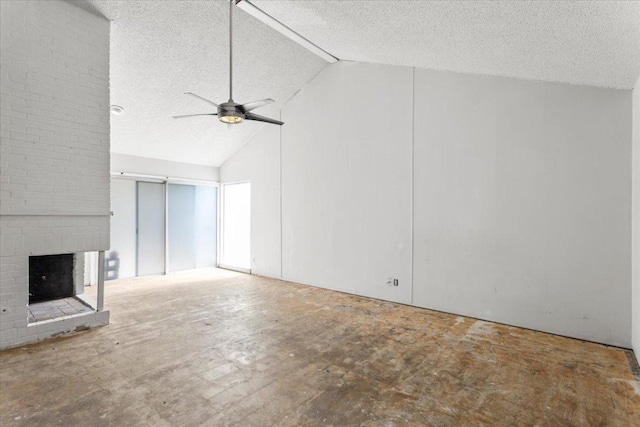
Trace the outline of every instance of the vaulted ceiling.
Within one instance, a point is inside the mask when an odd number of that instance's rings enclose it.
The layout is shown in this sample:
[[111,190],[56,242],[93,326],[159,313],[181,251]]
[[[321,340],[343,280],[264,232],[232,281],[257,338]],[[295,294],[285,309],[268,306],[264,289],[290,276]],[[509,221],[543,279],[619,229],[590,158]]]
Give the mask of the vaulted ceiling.
[[[264,125],[258,122],[246,122],[230,130],[214,116],[172,120],[171,115],[215,112],[215,107],[185,95],[188,90],[218,103],[226,102],[229,96],[228,21],[228,1],[132,1],[80,0],[72,3],[112,20],[111,37],[111,103],[124,107],[123,114],[111,116],[111,150],[118,153],[190,163],[218,166],[231,156]],[[234,101],[241,103],[271,97],[277,102],[271,106],[255,110],[257,114],[278,118],[279,107],[328,63],[236,7],[234,11]]]
[[[531,1],[304,1],[250,0],[258,7],[317,45],[342,60],[362,61],[625,89],[632,89],[640,73],[640,1]],[[184,96],[183,92],[192,91],[220,103],[228,98],[228,4],[226,0],[192,1],[139,1],[69,0],[75,4],[112,20],[111,51],[111,79],[112,103],[124,106],[125,113],[112,117],[112,150],[121,153],[214,166],[220,165],[243,145],[264,124],[244,123],[231,132],[213,117],[172,120],[171,115],[214,111],[206,104]],[[234,16],[234,98],[238,103],[271,96],[278,103],[256,112],[276,117],[280,106],[326,66],[326,62],[243,11],[236,8]]]
[[250,0],[257,6],[338,58],[361,61],[481,74],[500,75],[528,79],[628,89],[632,88],[640,73],[640,1],[317,1],[292,1]]

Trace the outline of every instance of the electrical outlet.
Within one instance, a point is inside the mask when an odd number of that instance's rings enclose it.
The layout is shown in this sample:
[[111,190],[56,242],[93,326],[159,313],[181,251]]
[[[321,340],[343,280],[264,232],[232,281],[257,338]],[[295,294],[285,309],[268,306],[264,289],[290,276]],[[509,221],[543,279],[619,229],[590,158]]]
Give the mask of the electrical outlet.
[[398,279],[393,279],[393,286],[397,286],[395,287],[399,286],[399,282]]
[[389,286],[395,286],[395,287],[399,286],[399,280],[395,278],[388,278],[386,283],[388,287]]

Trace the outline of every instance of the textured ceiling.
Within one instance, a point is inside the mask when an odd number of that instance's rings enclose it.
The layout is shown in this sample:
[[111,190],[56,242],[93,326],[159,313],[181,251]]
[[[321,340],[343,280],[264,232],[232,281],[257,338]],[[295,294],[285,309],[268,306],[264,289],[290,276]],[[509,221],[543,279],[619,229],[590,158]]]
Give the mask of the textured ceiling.
[[[230,131],[214,117],[171,119],[171,115],[215,112],[215,107],[182,94],[191,91],[219,103],[228,100],[228,1],[127,1],[82,0],[70,2],[112,21],[111,38],[111,103],[124,106],[124,114],[111,116],[111,147],[113,152],[182,162],[218,166],[237,151],[261,126],[271,126],[255,122],[246,122]],[[234,100],[241,103],[269,97],[275,100],[276,104],[256,110],[257,114],[278,118],[279,107],[318,73],[327,63],[236,7],[234,11]]]
[[[254,4],[338,58],[379,63],[628,89],[632,87],[640,73],[640,1],[620,2],[504,1],[303,1],[251,0]],[[112,118],[112,151],[120,153],[192,163],[219,166],[265,124],[246,122],[230,131],[215,118],[171,119],[171,115],[214,111],[209,105],[182,94],[188,90],[218,102],[226,101],[228,94],[228,4],[226,0],[192,1],[159,1],[67,0],[113,21],[111,37],[111,103],[123,106],[126,112]],[[279,107],[327,65],[324,61],[236,7],[234,15],[234,99],[240,103],[267,97],[275,99],[277,104],[255,111],[259,114],[277,117]]]
[[342,59],[484,74],[508,76],[529,79],[629,89],[633,87],[640,73],[640,1],[422,1],[295,1],[251,0],[258,7],[330,53]]

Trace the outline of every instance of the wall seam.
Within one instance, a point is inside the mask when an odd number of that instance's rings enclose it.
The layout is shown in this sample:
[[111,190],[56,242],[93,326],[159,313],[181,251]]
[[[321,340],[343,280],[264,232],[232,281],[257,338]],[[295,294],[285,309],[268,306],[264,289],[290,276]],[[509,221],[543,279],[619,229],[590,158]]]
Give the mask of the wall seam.
[[411,237],[410,262],[410,270],[409,274],[410,280],[410,305],[414,304],[414,250],[415,233],[414,229],[415,205],[414,199],[415,199],[414,155],[415,137],[415,67],[412,67],[412,103],[411,126],[411,197],[410,201],[411,207],[410,225]]
[[[282,183],[282,157],[283,159],[282,150],[282,128],[280,125],[279,130],[279,199],[280,213],[279,211],[280,221],[280,234],[279,232],[280,240],[280,278],[283,279],[284,278],[283,269],[283,222]],[[282,120],[282,109],[280,109],[279,116],[281,122]]]

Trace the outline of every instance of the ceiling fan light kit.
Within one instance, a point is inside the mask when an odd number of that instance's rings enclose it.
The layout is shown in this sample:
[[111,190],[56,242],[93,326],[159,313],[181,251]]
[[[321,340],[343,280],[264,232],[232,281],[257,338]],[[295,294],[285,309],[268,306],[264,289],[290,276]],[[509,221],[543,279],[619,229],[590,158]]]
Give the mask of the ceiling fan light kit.
[[277,120],[251,113],[251,111],[260,107],[273,103],[274,101],[269,98],[242,104],[235,103],[233,100],[233,59],[232,55],[233,51],[232,35],[233,11],[235,0],[229,0],[229,99],[226,103],[217,104],[212,101],[190,92],[184,94],[195,97],[212,105],[217,108],[217,113],[212,113],[194,114],[174,116],[172,118],[184,118],[198,116],[218,116],[220,121],[230,126],[244,122],[246,120],[257,121],[279,125],[284,125],[282,121]]
[[231,103],[225,103],[220,106],[218,112],[218,116],[220,121],[224,123],[230,124],[234,124],[241,123],[246,119],[241,112],[236,110],[235,106],[231,105],[232,106],[226,105]]

